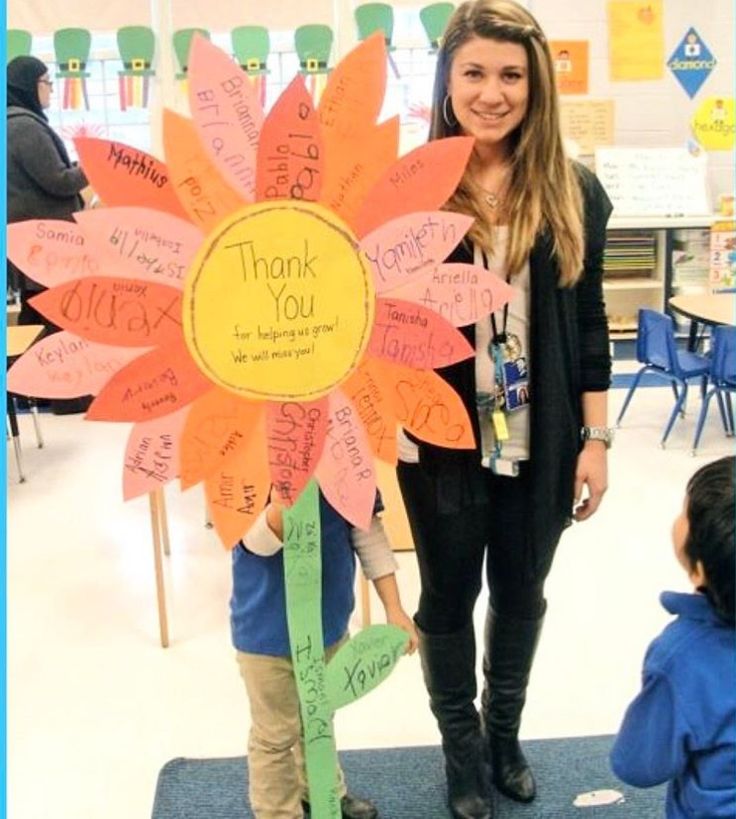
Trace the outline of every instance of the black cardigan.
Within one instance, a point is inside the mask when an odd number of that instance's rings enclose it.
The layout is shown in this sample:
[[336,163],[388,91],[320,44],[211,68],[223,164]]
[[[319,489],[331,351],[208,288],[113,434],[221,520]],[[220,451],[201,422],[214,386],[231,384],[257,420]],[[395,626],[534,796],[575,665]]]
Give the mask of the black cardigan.
[[[582,392],[608,390],[611,370],[607,324],[602,289],[602,264],[606,235],[606,226],[612,207],[603,188],[593,173],[576,163],[582,191],[585,232],[584,274],[573,288],[558,287],[559,271],[548,232],[540,235],[530,254],[530,483],[531,501],[528,522],[529,576],[543,576],[549,568],[559,536],[571,519],[576,461],[581,447]],[[469,506],[487,502],[479,450],[454,450],[418,441],[421,465],[433,476],[439,511],[457,514]],[[474,357],[437,371],[461,397],[471,419],[476,441],[481,441],[476,404],[475,361]],[[473,263],[472,248],[463,242],[446,261]],[[474,324],[461,329],[473,346],[475,339]]]

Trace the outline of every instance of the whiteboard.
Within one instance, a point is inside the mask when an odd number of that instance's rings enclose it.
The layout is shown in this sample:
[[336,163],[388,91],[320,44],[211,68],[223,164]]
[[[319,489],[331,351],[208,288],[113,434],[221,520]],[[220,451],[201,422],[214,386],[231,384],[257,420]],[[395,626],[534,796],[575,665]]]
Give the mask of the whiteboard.
[[671,148],[600,147],[595,150],[596,173],[612,202],[615,216],[684,216],[705,215],[711,212],[706,178],[707,170],[707,154],[692,155],[686,148]]

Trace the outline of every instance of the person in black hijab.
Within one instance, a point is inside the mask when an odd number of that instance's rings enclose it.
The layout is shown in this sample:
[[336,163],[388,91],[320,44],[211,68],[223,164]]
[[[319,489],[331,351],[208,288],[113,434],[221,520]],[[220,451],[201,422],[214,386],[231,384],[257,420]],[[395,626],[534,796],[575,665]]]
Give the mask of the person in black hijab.
[[[53,85],[46,64],[34,56],[19,56],[8,62],[7,69],[7,216],[9,223],[32,219],[72,220],[72,214],[83,208],[84,202],[80,194],[88,182],[83,170],[71,161],[63,141],[49,125],[45,112],[49,105]],[[18,324],[44,324],[47,334],[60,330],[29,305],[28,299],[46,289],[27,277],[8,260],[8,282],[17,281],[21,297],[21,307]],[[58,402],[60,408],[70,402]]]

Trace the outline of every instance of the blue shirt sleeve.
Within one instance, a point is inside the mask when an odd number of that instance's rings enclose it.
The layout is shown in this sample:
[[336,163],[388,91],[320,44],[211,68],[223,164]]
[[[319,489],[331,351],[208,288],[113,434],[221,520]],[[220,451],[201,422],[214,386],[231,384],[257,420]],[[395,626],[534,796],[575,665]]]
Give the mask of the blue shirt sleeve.
[[689,730],[676,706],[675,699],[669,680],[659,673],[645,673],[642,690],[628,707],[610,756],[612,771],[625,783],[638,787],[650,787],[675,778],[684,770],[687,762],[686,750]]

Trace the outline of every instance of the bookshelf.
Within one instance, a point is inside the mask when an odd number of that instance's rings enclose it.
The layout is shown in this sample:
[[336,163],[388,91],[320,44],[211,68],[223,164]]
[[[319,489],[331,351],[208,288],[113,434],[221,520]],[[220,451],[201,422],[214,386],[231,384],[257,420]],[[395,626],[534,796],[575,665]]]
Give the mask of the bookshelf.
[[716,217],[712,215],[694,216],[663,216],[617,217],[613,215],[608,226],[608,238],[604,260],[604,292],[612,341],[636,338],[638,308],[645,307],[661,311],[666,310],[669,297],[673,294],[674,257],[677,232],[682,230],[709,229]]

